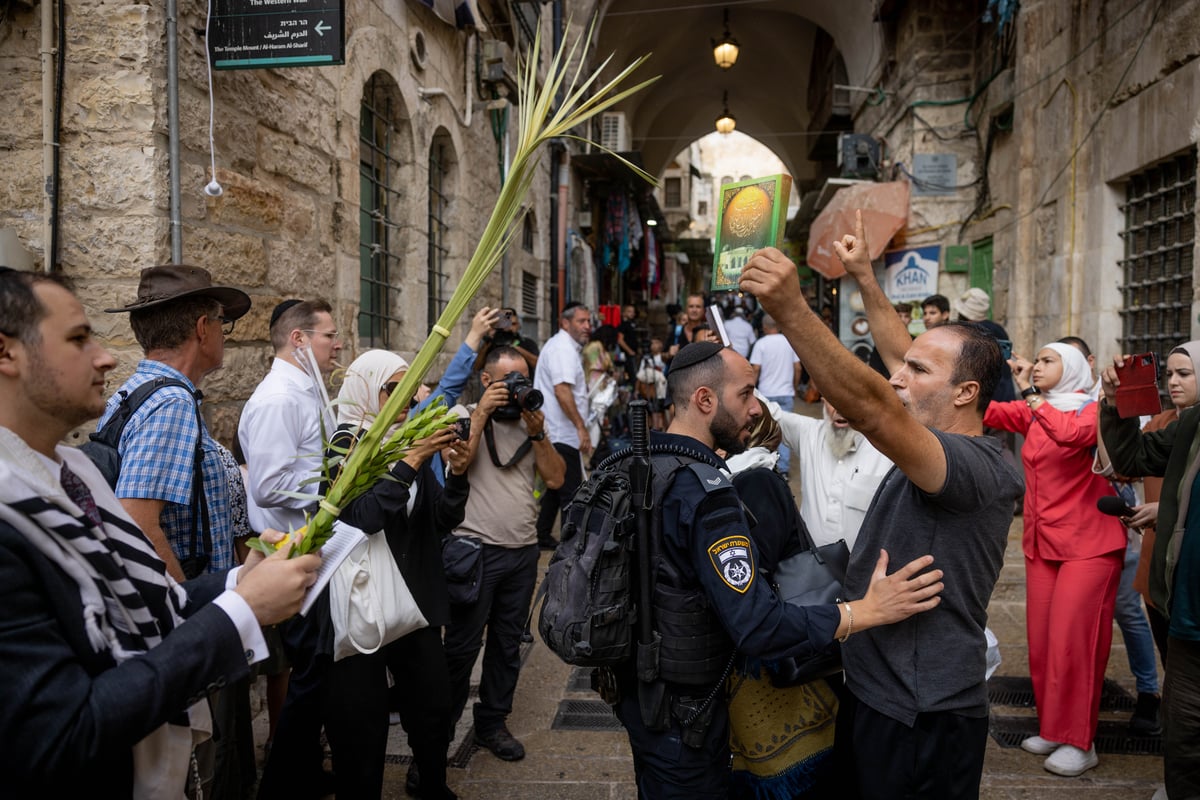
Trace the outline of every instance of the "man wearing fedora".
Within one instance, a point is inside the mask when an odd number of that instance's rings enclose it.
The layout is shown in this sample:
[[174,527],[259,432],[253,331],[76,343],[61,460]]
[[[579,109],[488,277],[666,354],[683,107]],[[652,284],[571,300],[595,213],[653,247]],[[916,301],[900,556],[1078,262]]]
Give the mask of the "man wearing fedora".
[[[128,393],[159,377],[180,381],[157,388],[129,418],[118,444],[122,464],[114,493],[165,563],[170,574],[179,581],[207,572],[220,572],[235,566],[233,504],[245,501],[240,479],[234,486],[227,467],[236,465],[229,451],[212,438],[198,412],[201,380],[222,365],[225,337],[250,307],[250,297],[239,289],[215,285],[208,271],[193,266],[173,265],[142,269],[136,299],[124,307],[106,310],[110,313],[129,313],[132,330],[145,355],[133,374],[109,400],[99,426],[102,431]],[[234,755],[238,749],[252,748],[252,733],[246,725],[234,726],[238,705],[248,703],[248,681],[243,680],[223,690],[213,702],[218,733],[224,735],[217,747],[198,749],[202,777],[211,774],[217,791],[254,781],[252,762]],[[199,488],[194,487],[198,449],[202,456]]]

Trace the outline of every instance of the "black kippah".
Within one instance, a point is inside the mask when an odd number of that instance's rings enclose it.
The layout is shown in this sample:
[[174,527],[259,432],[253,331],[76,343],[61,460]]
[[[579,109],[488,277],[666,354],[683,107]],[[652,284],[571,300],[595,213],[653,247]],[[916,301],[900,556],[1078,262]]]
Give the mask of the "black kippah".
[[294,306],[299,304],[303,301],[296,299],[289,299],[279,303],[274,309],[271,315],[270,320],[269,327],[273,328],[280,317],[288,310]]
[[672,371],[681,370],[707,360],[717,354],[724,348],[719,342],[694,342],[683,347],[671,361],[670,366]]

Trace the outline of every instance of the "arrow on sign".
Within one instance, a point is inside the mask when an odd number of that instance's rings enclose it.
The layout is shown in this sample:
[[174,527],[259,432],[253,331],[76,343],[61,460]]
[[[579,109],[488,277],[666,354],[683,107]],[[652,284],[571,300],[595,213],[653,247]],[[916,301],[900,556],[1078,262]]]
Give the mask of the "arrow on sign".
[[322,20],[317,23],[314,29],[319,35],[323,36],[325,31],[333,29]]

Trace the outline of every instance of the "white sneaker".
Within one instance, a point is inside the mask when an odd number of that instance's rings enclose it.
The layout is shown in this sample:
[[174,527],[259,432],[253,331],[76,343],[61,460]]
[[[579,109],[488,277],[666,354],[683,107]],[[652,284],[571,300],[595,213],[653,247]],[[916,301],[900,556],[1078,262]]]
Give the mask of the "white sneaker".
[[1046,739],[1038,735],[1025,738],[1020,744],[1021,748],[1027,752],[1037,755],[1050,755],[1060,747],[1060,743],[1054,742]]
[[1098,765],[1098,757],[1093,747],[1086,751],[1073,746],[1064,744],[1045,760],[1044,767],[1048,772],[1067,777],[1075,777]]

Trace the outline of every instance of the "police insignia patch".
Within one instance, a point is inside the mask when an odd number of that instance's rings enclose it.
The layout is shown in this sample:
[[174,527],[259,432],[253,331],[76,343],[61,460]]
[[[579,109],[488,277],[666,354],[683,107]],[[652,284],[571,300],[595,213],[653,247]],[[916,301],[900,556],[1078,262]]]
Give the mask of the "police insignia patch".
[[754,567],[749,538],[743,536],[730,536],[717,541],[708,548],[708,553],[715,570],[725,584],[736,591],[744,594],[752,583],[754,576]]

